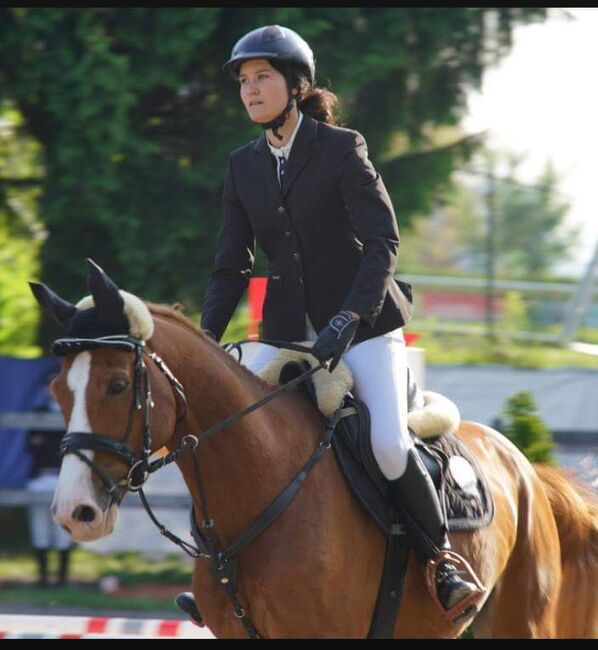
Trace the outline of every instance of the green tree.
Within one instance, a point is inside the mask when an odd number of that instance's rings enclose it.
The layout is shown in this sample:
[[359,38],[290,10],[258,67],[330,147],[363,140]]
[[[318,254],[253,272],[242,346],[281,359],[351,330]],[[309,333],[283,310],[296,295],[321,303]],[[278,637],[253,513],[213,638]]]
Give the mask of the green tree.
[[[570,206],[559,193],[559,178],[549,161],[536,181],[529,183],[521,183],[519,169],[525,158],[511,154],[486,151],[482,155],[494,158],[493,167],[506,167],[507,171],[504,175],[494,174],[494,206],[495,226],[494,233],[495,271],[497,276],[507,278],[544,278],[554,272],[555,265],[571,258],[577,248],[579,228],[565,224],[565,219]],[[478,163],[474,176],[465,169],[454,175],[454,184],[438,198],[439,207],[425,218],[417,220],[408,234],[409,240],[401,261],[403,270],[446,273],[471,272],[480,275],[486,273],[488,224],[488,179]]]
[[466,89],[480,85],[484,69],[509,51],[514,25],[546,19],[545,8],[252,8],[228,7],[152,8],[0,8],[0,98],[12,99],[24,117],[27,130],[42,146],[45,172],[39,213],[49,235],[41,252],[41,278],[73,301],[81,296],[84,279],[83,257],[90,256],[107,269],[119,284],[152,300],[180,301],[194,310],[198,307],[211,263],[220,219],[220,193],[227,153],[262,132],[249,122],[238,98],[238,88],[220,69],[237,37],[259,25],[277,23],[296,29],[312,44],[318,60],[318,81],[340,94],[346,124],[365,133],[373,159],[383,174],[403,224],[413,215],[427,211],[456,164],[475,150],[475,139],[464,139],[438,148],[429,134],[439,125],[456,125],[466,109]]
[[524,454],[532,462],[539,462],[555,466],[554,447],[551,434],[537,414],[537,409],[531,393],[527,391],[521,391],[508,398],[504,411],[507,420],[504,433]]
[[534,277],[539,278],[549,273],[554,267],[555,263],[570,259],[576,247],[579,231],[576,227],[565,227],[564,220],[570,206],[559,194],[557,174],[550,163],[546,163],[545,169],[533,185],[528,187],[517,182],[518,168],[524,159],[510,156],[507,159],[509,170],[505,179],[497,184],[496,199],[497,222],[496,243],[498,272],[505,276]]
[[16,108],[7,103],[0,105],[0,354],[16,356],[38,356],[40,349],[35,345],[39,314],[36,304],[26,282],[38,275],[38,254],[45,237],[45,230],[36,217],[39,194],[39,179],[43,171],[39,163],[39,145],[23,131],[23,122]]

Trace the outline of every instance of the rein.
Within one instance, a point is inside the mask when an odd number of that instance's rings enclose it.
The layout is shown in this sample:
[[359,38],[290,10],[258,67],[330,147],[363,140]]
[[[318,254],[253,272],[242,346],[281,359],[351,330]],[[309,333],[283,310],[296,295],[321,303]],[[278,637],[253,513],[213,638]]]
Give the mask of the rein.
[[[184,388],[160,357],[154,353],[148,353],[143,340],[127,335],[117,335],[92,339],[64,338],[54,341],[51,348],[56,355],[64,355],[102,347],[111,347],[135,352],[134,391],[125,431],[120,442],[95,433],[71,432],[64,436],[61,445],[61,458],[70,453],[74,454],[98,475],[110,495],[109,507],[115,502],[119,505],[127,491],[138,492],[142,503],[151,520],[161,533],[191,557],[209,559],[212,572],[231,600],[234,614],[244,626],[249,638],[261,638],[236,595],[236,554],[256,538],[277,519],[290,502],[325,451],[330,448],[333,434],[339,420],[347,414],[340,408],[328,419],[325,434],[319,445],[291,482],[257,518],[239,538],[223,551],[218,548],[214,531],[215,522],[210,516],[199,461],[199,444],[218,432],[303,382],[320,369],[328,367],[329,361],[321,362],[251,405],[219,422],[197,435],[188,434],[184,436],[179,447],[162,458],[150,462],[152,440],[149,412],[154,407],[148,371],[143,359],[144,355],[151,359],[169,382],[176,397],[182,400],[184,407],[183,415],[177,418],[175,428],[185,419],[187,403]],[[203,517],[201,525],[197,526],[194,508],[191,509],[191,533],[197,546],[193,546],[176,536],[157,520],[143,491],[143,486],[151,474],[174,461],[188,450],[194,451],[192,455]],[[92,450],[110,454],[120,459],[128,468],[127,476],[116,482],[100,467],[85,455],[82,450]],[[141,457],[137,458],[128,442],[132,429],[133,416],[137,410],[143,410],[143,449]],[[262,340],[267,344],[310,353],[310,347],[279,341]],[[241,344],[252,340],[246,340],[223,346],[226,351],[236,349],[242,359]]]

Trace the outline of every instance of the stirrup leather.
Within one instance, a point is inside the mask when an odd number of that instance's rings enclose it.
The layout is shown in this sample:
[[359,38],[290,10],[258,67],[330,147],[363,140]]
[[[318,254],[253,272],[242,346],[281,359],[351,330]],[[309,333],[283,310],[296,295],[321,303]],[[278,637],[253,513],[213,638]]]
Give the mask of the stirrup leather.
[[[437,554],[428,560],[425,569],[426,585],[432,597],[442,612],[445,618],[454,622],[465,615],[476,613],[480,602],[486,594],[486,590],[473,570],[467,561],[455,552],[448,550],[440,550]],[[467,580],[475,584],[479,591],[473,592],[449,609],[445,609],[440,600],[437,593],[436,580],[436,572],[439,565],[444,562],[448,562],[454,565],[459,572],[464,572],[468,575]],[[473,607],[475,611],[470,611]]]

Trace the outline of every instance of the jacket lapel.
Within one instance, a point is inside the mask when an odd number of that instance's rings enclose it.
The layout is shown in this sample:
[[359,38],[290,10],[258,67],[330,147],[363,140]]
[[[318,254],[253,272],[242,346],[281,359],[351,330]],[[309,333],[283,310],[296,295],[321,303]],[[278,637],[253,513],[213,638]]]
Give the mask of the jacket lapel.
[[317,132],[317,121],[304,113],[302,122],[296,135],[295,140],[292,146],[285,173],[283,194],[286,196],[295,180],[313,153]]
[[283,193],[278,182],[277,174],[267,142],[266,134],[264,133],[255,141],[254,150],[257,170],[267,184],[270,191],[274,192],[277,197],[281,199],[286,195],[295,180],[311,156],[314,150],[318,124],[316,120],[305,114],[294,141],[285,172],[284,187]]
[[254,151],[256,162],[256,168],[259,174],[264,180],[268,189],[268,193],[276,197],[277,202],[282,202],[282,194],[272,156],[267,143],[266,135],[264,132],[257,140],[254,146]]

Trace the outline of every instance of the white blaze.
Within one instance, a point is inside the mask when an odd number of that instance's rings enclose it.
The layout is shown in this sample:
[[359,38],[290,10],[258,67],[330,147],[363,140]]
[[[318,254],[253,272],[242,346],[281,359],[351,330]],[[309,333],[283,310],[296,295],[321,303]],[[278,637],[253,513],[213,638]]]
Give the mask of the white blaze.
[[86,351],[77,355],[67,375],[67,384],[73,393],[74,399],[73,407],[70,420],[68,426],[68,432],[75,431],[91,433],[91,428],[88,417],[85,396],[90,373],[91,357],[91,353]]
[[[63,459],[54,498],[54,504],[57,516],[70,514],[77,503],[90,500],[95,503],[96,499],[92,481],[91,469],[74,454],[68,454]],[[85,396],[90,374],[91,358],[90,352],[86,351],[77,355],[67,375],[67,384],[73,394],[73,407],[71,417],[67,429],[67,434],[73,431],[91,433],[91,427],[89,421]],[[89,459],[93,459],[93,452],[81,450]]]

